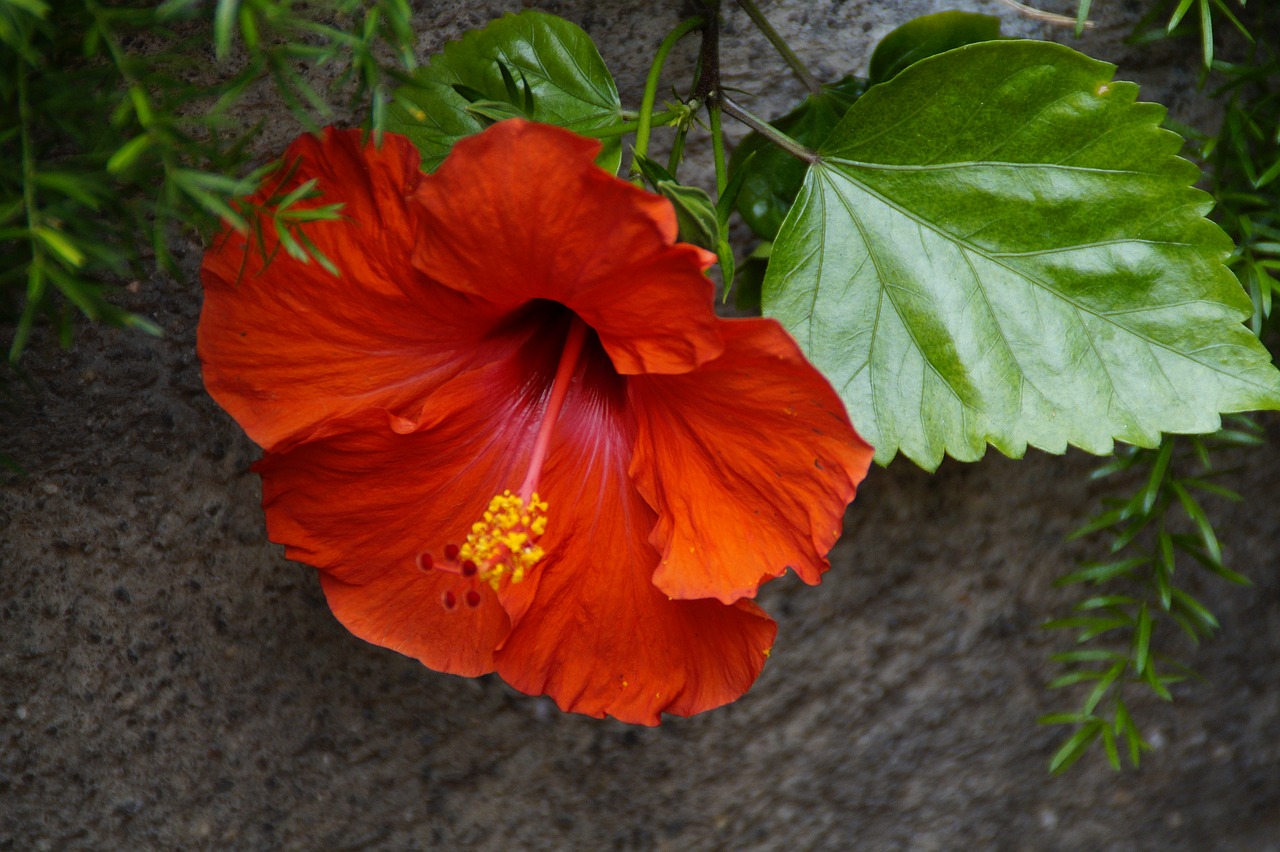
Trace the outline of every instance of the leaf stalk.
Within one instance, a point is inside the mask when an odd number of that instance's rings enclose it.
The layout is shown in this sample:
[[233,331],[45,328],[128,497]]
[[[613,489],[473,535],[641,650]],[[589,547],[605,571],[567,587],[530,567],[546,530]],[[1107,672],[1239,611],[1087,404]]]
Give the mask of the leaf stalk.
[[820,161],[820,154],[806,147],[748,111],[731,99],[722,95],[718,98],[724,112],[746,125],[774,144],[801,160],[811,165]]
[[705,19],[698,15],[685,20],[667,35],[660,45],[650,68],[642,98],[634,148],[636,156],[631,167],[633,180],[638,180],[639,172],[637,162],[639,157],[647,156],[649,139],[652,123],[652,116],[662,69],[668,55],[678,41],[692,31],[704,25]]

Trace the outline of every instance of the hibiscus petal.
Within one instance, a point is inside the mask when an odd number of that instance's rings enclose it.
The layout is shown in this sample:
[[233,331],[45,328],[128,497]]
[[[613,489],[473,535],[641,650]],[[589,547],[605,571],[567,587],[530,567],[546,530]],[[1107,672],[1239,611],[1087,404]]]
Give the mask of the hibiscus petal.
[[[397,564],[373,585],[351,586],[326,573],[320,575],[321,585],[333,615],[354,635],[371,643],[417,659],[432,670],[473,678],[493,671],[493,648],[509,630],[509,620],[487,585],[480,584],[477,590],[481,603],[473,608],[462,601],[469,590],[448,581],[448,575],[438,571],[426,572]],[[450,611],[441,604],[444,595],[453,595],[456,602]]]
[[262,223],[268,264],[253,237],[226,231],[206,254],[201,272],[205,296],[196,343],[207,389],[257,443],[271,450],[324,433],[348,414],[374,407],[402,413],[416,411],[425,395],[485,353],[476,343],[495,321],[490,306],[427,280],[407,260],[420,236],[416,214],[405,201],[422,177],[417,150],[405,139],[388,133],[381,148],[362,142],[359,131],[328,130],[322,140],[309,135],[299,138],[285,154],[285,184],[260,191],[251,201],[260,205],[314,178],[322,197],[298,205],[342,203],[341,221],[308,223],[304,233],[342,272],[335,277],[315,262],[304,263],[287,255],[269,221]]
[[647,725],[658,724],[662,712],[686,716],[728,703],[743,694],[759,675],[777,632],[775,623],[749,600],[726,606],[714,600],[682,601],[669,599],[650,582],[658,555],[647,540],[656,516],[632,485],[626,471],[636,431],[624,409],[625,390],[600,355],[588,363],[565,404],[539,490],[549,506],[547,532],[540,541],[548,554],[524,582],[508,586],[500,593],[514,625],[495,658],[498,673],[512,686],[530,694],[548,693],[563,710]]
[[538,297],[568,306],[597,332],[618,373],[684,373],[718,356],[723,349],[713,308],[713,287],[703,272],[715,258],[697,247],[675,243],[676,221],[670,203],[607,173],[593,163],[601,145],[555,127],[511,119],[458,142],[438,171],[424,179],[417,192],[423,223],[433,238],[419,242],[413,264],[433,279],[465,293],[474,293],[508,310]]
[[873,450],[852,429],[843,406],[826,380],[806,361],[789,335],[772,319],[725,321],[726,354],[695,372],[679,376],[636,376],[627,385],[639,428],[631,474],[639,491],[659,515],[650,540],[663,554],[653,580],[663,592],[677,599],[714,597],[726,603],[754,594],[760,584],[792,567],[806,583],[817,583],[829,566],[825,557],[840,535],[843,513],[870,465]]
[[[323,587],[335,616],[359,637],[417,658],[435,670],[472,676],[493,670],[492,653],[508,630],[508,618],[487,584],[459,585],[461,578],[442,570],[418,568],[417,556],[425,550],[441,561],[445,545],[462,543],[472,522],[480,517],[491,495],[520,482],[537,422],[539,386],[529,381],[531,371],[553,369],[555,353],[512,346],[512,356],[461,376],[434,393],[422,415],[414,420],[389,416],[384,412],[365,412],[342,421],[345,431],[305,443],[283,453],[268,453],[255,468],[263,478],[263,499],[270,539],[286,546],[286,556],[321,568]],[[483,594],[480,607],[467,607],[462,599],[470,588]],[[442,606],[442,597],[452,590],[459,605],[450,612]]]

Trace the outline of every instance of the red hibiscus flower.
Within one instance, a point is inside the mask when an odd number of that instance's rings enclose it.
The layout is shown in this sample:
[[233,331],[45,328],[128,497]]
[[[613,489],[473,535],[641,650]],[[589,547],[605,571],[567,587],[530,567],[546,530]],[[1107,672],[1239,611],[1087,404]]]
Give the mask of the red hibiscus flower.
[[229,232],[205,256],[198,346],[208,391],[266,451],[258,465],[269,534],[293,559],[316,566],[332,611],[354,634],[446,672],[470,676],[495,671],[519,691],[551,695],[562,709],[654,725],[662,712],[690,715],[734,700],[759,676],[777,627],[751,599],[760,584],[792,568],[807,583],[817,583],[872,452],[853,430],[836,395],[775,321],[715,317],[708,253],[676,241],[676,221],[669,203],[595,167],[598,144],[553,127],[511,119],[460,142],[434,175],[423,175],[412,143],[390,134],[378,148],[351,130],[298,139],[285,155],[292,172],[256,202],[316,178],[325,203],[343,202],[342,220],[312,225],[308,235],[341,272],[338,277],[279,252],[266,265],[255,242]]

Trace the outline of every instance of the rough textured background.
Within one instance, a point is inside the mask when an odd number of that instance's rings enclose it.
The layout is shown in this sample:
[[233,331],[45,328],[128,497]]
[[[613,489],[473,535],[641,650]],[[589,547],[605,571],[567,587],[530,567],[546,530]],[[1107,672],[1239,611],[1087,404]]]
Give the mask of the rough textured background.
[[[145,281],[129,303],[164,326],[166,339],[85,328],[71,352],[37,344],[25,361],[40,391],[0,441],[32,474],[0,478],[0,848],[579,848],[588,849],[795,848],[1280,849],[1280,584],[1273,563],[1280,518],[1265,510],[1280,479],[1280,456],[1257,452],[1233,481],[1250,502],[1220,509],[1229,562],[1258,583],[1251,591],[1205,582],[1202,593],[1225,624],[1220,638],[1190,657],[1209,682],[1179,687],[1175,706],[1139,705],[1155,748],[1139,772],[1114,775],[1094,759],[1056,780],[1044,768],[1060,734],[1034,725],[1037,715],[1066,706],[1042,688],[1054,673],[1044,661],[1060,641],[1035,628],[1072,599],[1051,585],[1083,551],[1062,541],[1101,495],[1083,476],[1094,460],[1078,455],[946,465],[933,477],[902,463],[873,471],[852,511],[829,578],[816,590],[786,579],[768,587],[761,601],[781,622],[776,652],[753,691],[730,707],[649,730],[559,714],[548,700],[517,695],[495,679],[465,680],[433,673],[405,658],[354,639],[329,615],[312,570],[286,562],[265,538],[251,443],[203,392],[194,351],[199,245],[184,257],[186,281]],[[764,8],[823,77],[865,68],[867,46],[909,17],[953,5],[1002,13],[1022,35],[1040,32],[999,4],[782,0]],[[637,103],[647,55],[679,13],[675,3],[539,3],[578,22],[597,38],[630,106]],[[773,95],[760,112],[775,113],[800,92],[736,11],[724,36],[731,84]],[[421,12],[424,56],[451,35],[519,3],[437,3]],[[1185,54],[1169,50],[1120,76],[1161,84],[1183,119],[1195,117]],[[1085,42],[1085,50],[1121,62],[1138,54],[1116,46],[1117,24]]]

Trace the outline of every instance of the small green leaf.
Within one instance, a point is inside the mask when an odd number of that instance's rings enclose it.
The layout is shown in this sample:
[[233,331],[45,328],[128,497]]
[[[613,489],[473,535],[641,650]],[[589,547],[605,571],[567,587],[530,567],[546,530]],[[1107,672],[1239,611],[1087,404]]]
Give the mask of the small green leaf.
[[934,55],[966,45],[1000,38],[1000,18],[961,11],[946,11],[916,18],[894,29],[879,42],[871,57],[868,74],[870,83],[875,84],[888,81],[910,65]]
[[1077,642],[1084,642],[1115,629],[1127,627],[1131,625],[1130,619],[1118,617],[1071,616],[1062,618],[1050,620],[1043,625],[1043,629],[1071,629],[1078,628],[1082,631],[1077,638]]
[[1192,5],[1197,0],[1180,0],[1167,24],[1167,31],[1171,32],[1175,29]]
[[1172,538],[1168,533],[1161,531],[1159,538],[1159,557],[1153,577],[1162,610],[1168,611],[1170,607],[1172,591],[1171,580],[1175,567],[1175,561]]
[[1205,606],[1192,596],[1180,588],[1174,587],[1172,593],[1174,604],[1178,609],[1195,623],[1203,635],[1210,635],[1218,629],[1220,625],[1217,619]]
[[1146,557],[1135,557],[1129,559],[1107,563],[1086,563],[1080,570],[1055,581],[1055,585],[1062,586],[1085,582],[1099,583],[1119,577],[1131,574],[1136,568],[1142,567],[1151,561]]
[[1083,649],[1074,651],[1057,653],[1050,656],[1052,661],[1068,665],[1087,662],[1109,662],[1124,661],[1125,657],[1117,652],[1100,649]]
[[[672,203],[677,219],[679,240],[718,252],[723,241],[719,214],[717,208],[706,191],[700,188],[679,184],[665,168],[656,162],[641,155],[637,155],[635,161],[641,173],[657,193],[668,199]],[[730,254],[729,280],[732,275],[732,255]]]
[[16,8],[21,9],[34,16],[42,18],[46,17],[50,7],[42,0],[6,0],[6,4]]
[[717,216],[722,231],[728,228],[729,218],[736,204],[747,176],[747,171],[754,159],[755,154],[750,152],[742,162],[740,168],[732,174],[723,191],[716,201],[716,208]]
[[1060,676],[1052,681],[1047,685],[1048,689],[1058,689],[1086,682],[1094,682],[1099,681],[1105,676],[1105,672],[1099,671],[1084,670],[1073,672]]
[[[413,74],[412,83],[397,90],[387,114],[387,129],[407,135],[422,152],[422,169],[433,172],[457,140],[481,130],[499,114],[494,102],[507,104],[519,114],[580,132],[615,125],[621,120],[621,105],[614,81],[590,38],[575,24],[542,12],[530,10],[501,18],[451,43]],[[597,161],[603,168],[616,172],[621,160],[621,144],[618,138],[608,138]],[[472,101],[486,103],[477,112]],[[460,94],[460,88],[472,94],[471,98]]]
[[1152,621],[1145,602],[1139,610],[1138,624],[1135,633],[1133,658],[1135,674],[1142,675],[1149,662],[1150,644]]
[[523,118],[527,117],[523,110],[505,102],[480,99],[472,102],[468,106],[466,111],[485,120],[486,125],[511,118]]
[[1050,773],[1061,774],[1079,759],[1093,742],[1100,736],[1103,724],[1100,720],[1094,719],[1085,723],[1059,750],[1050,761],[1049,767]]
[[85,261],[85,256],[83,252],[73,241],[60,231],[43,225],[37,225],[32,231],[35,237],[52,253],[69,266],[77,268],[83,265]]
[[1067,537],[1067,541],[1073,541],[1107,528],[1115,526],[1123,522],[1130,516],[1127,508],[1109,510],[1099,515],[1075,530]]
[[1220,413],[1280,407],[1280,376],[1265,349],[1244,325],[1253,306],[1225,264],[1232,241],[1205,216],[1213,199],[1193,186],[1199,170],[1176,155],[1182,139],[1160,127],[1164,108],[1136,102],[1137,86],[1111,80],[1114,68],[1056,44],[1000,40],[972,45],[926,59],[861,96],[823,145],[778,236],[763,291],[764,313],[780,319],[844,399],[852,419],[885,465],[899,452],[931,471],[947,456],[976,461],[989,443],[1015,458],[1032,445],[1059,454],[1071,444],[1097,454],[1111,453],[1116,440],[1154,448],[1164,432],[1199,434],[1220,428]]
[[718,250],[721,240],[721,234],[714,204],[707,193],[701,188],[683,185],[670,181],[661,181],[657,186],[658,193],[671,201],[676,213],[680,240],[711,250]]
[[1229,488],[1198,478],[1187,478],[1180,481],[1185,488],[1203,491],[1233,502],[1240,502],[1244,499],[1241,494]]
[[[35,176],[34,181],[37,186],[53,190],[77,201],[95,211],[99,209],[104,199],[110,195],[111,191],[107,186],[105,181],[98,179],[98,175],[93,174],[53,171],[40,171]],[[5,221],[7,211],[0,212],[0,222]],[[21,200],[15,203],[15,210],[23,209]]]
[[239,0],[218,0],[214,18],[214,31],[215,55],[218,60],[224,59],[229,55],[233,36],[233,27],[240,5]]
[[1211,522],[1196,499],[1178,482],[1172,482],[1171,487],[1189,518],[1193,521],[1204,545],[1207,554],[1216,564],[1221,564],[1221,550]]
[[1165,685],[1166,678],[1159,676],[1156,672],[1154,664],[1147,666],[1142,679],[1152,690],[1158,697],[1167,702],[1172,702],[1173,698],[1171,694]]
[[1148,747],[1141,738],[1131,715],[1122,699],[1117,696],[1116,703],[1115,728],[1117,734],[1123,735],[1128,746],[1131,765],[1136,768],[1139,766],[1141,750]]
[[1137,602],[1133,597],[1124,595],[1106,595],[1092,597],[1078,603],[1074,608],[1079,611],[1086,611],[1094,609],[1129,606]]
[[1091,5],[1091,0],[1079,0],[1078,5],[1076,22],[1074,31],[1077,38],[1082,35],[1088,21],[1088,16]]
[[1205,567],[1211,572],[1225,580],[1236,585],[1245,586],[1252,586],[1253,582],[1246,576],[1227,568],[1219,563],[1208,562]]
[[1143,530],[1154,520],[1155,515],[1142,515],[1130,520],[1126,526],[1119,533],[1111,545],[1112,552],[1118,552],[1128,546],[1137,536]]
[[1114,771],[1119,771],[1121,766],[1116,744],[1115,734],[1111,727],[1103,725],[1101,729],[1105,752],[1109,763]]
[[669,170],[654,160],[645,156],[635,154],[635,164],[639,169],[641,174],[655,191],[658,184],[662,182],[676,183],[675,179]]
[[719,240],[715,249],[720,267],[723,284],[723,298],[726,302],[736,271],[736,263],[732,247],[729,243],[727,233],[722,230]]
[[1160,493],[1173,453],[1175,441],[1167,437],[1162,443],[1146,485],[1137,497],[1141,505],[1141,512],[1145,514],[1150,513]]
[[336,277],[340,277],[340,271],[336,265],[321,251],[300,227],[297,231],[297,236],[307,254],[313,259],[327,272],[332,276]]
[[114,152],[105,165],[108,174],[117,175],[127,170],[134,164],[144,151],[151,147],[152,141],[150,135],[145,132],[131,139]]
[[1132,468],[1136,461],[1136,456],[1130,453],[1113,457],[1110,461],[1090,472],[1089,477],[1092,481],[1101,479]]

